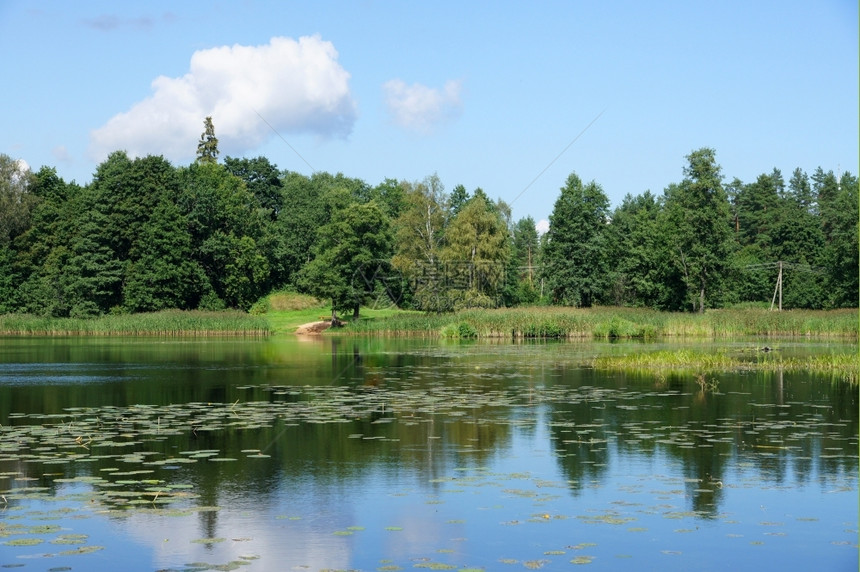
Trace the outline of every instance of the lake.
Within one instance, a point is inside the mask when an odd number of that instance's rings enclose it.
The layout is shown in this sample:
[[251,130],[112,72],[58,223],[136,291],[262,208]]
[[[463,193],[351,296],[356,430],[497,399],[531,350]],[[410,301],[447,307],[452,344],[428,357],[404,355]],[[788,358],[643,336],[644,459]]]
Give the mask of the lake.
[[[651,351],[679,344],[564,342],[475,342],[285,337],[269,339],[1,338],[0,349],[0,568],[31,570],[474,570],[567,570],[578,564],[594,570],[857,570],[858,557],[858,387],[822,375],[748,372],[705,375],[605,373],[584,366],[595,354]],[[784,354],[858,352],[856,343],[768,340]],[[684,342],[696,350],[754,351],[760,341]]]

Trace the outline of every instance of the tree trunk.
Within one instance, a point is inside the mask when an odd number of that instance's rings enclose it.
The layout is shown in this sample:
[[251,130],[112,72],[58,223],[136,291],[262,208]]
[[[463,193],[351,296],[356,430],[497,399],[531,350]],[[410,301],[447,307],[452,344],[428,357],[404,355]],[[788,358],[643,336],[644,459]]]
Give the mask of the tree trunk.
[[355,304],[353,308],[353,319],[356,320],[359,318],[359,304]]
[[700,291],[699,302],[699,313],[704,313],[705,288],[703,286]]

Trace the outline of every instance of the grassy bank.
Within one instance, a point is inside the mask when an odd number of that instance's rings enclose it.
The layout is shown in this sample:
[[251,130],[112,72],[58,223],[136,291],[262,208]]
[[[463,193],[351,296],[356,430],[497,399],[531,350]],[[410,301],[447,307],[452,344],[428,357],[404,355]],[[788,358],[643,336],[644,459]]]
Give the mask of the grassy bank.
[[313,297],[292,292],[275,292],[262,299],[250,309],[250,313],[264,318],[273,334],[292,333],[302,324],[317,321],[331,314],[330,306]]
[[759,309],[711,310],[703,314],[670,313],[641,309],[607,307],[583,309],[555,307],[522,307],[508,309],[468,310],[450,314],[397,314],[376,320],[362,320],[347,326],[343,333],[395,336],[508,338],[569,338],[592,339],[682,337],[703,337],[708,338],[757,336],[858,337],[858,310],[811,311],[801,310],[774,312]]
[[0,315],[0,335],[66,336],[71,335],[128,336],[259,336],[269,335],[270,330],[268,322],[261,316],[255,316],[236,311],[226,311],[216,312],[168,310],[159,312],[124,315],[111,315],[85,319],[44,317],[21,314]]
[[[251,313],[264,316],[268,323],[273,334],[293,333],[301,325],[313,322],[331,319],[331,305],[310,296],[293,292],[276,292],[263,299],[251,309]],[[417,312],[400,310],[395,307],[377,308],[361,307],[360,318],[354,322],[356,331],[362,329],[361,324],[387,319],[397,316],[420,316],[424,314]],[[351,314],[339,314],[338,318],[348,323],[353,322]],[[338,333],[345,332],[341,328]]]

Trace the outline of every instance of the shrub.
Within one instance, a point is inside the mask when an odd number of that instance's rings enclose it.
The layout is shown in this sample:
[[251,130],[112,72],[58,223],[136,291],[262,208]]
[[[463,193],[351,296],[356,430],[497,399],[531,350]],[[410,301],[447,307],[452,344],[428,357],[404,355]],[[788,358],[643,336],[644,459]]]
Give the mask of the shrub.
[[478,337],[478,331],[467,322],[461,322],[459,323],[451,323],[443,326],[440,332],[441,337],[445,338],[462,339],[470,339]]

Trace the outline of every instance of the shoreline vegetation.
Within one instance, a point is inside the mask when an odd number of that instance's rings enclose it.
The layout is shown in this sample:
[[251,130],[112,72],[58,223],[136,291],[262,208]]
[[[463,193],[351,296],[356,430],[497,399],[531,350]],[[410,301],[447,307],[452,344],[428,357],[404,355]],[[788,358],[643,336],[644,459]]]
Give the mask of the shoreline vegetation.
[[552,307],[516,307],[518,308],[465,310],[446,314],[399,313],[386,317],[353,321],[337,332],[350,335],[403,336],[452,338],[571,339],[627,339],[692,338],[769,337],[821,337],[858,338],[858,311],[854,309],[826,310],[785,310],[777,312],[753,308],[709,310],[703,314],[674,313],[643,309],[610,307],[578,308]]
[[[436,314],[390,309],[379,310],[363,309],[361,318],[354,320],[344,316],[344,326],[328,331],[327,335],[375,336],[456,339],[554,339],[583,340],[762,337],[858,338],[858,309],[769,311],[761,308],[715,309],[702,314],[677,313],[635,308],[605,307],[581,308],[532,306],[495,309],[475,309]],[[302,324],[321,321],[331,314],[329,307],[310,297],[293,294],[274,294],[248,313],[237,311],[168,310],[149,313],[107,315],[95,318],[55,318],[24,314],[0,314],[0,335],[65,336],[83,335],[176,336],[236,335],[243,336],[267,336],[293,333]]]
[[678,350],[663,350],[652,352],[637,352],[633,354],[595,356],[588,365],[598,370],[631,373],[645,373],[662,375],[670,373],[694,375],[704,389],[708,387],[707,375],[730,371],[757,371],[773,373],[802,372],[830,375],[856,385],[860,376],[860,366],[856,354],[846,353],[797,357],[782,356],[778,351],[763,352],[759,351],[730,353],[725,351],[709,352],[682,349]]
[[26,314],[10,314],[0,315],[0,335],[11,336],[157,336],[169,337],[246,336],[263,337],[272,333],[266,318],[239,311],[198,311],[166,310],[148,313],[109,315],[93,318],[60,318],[44,317]]

